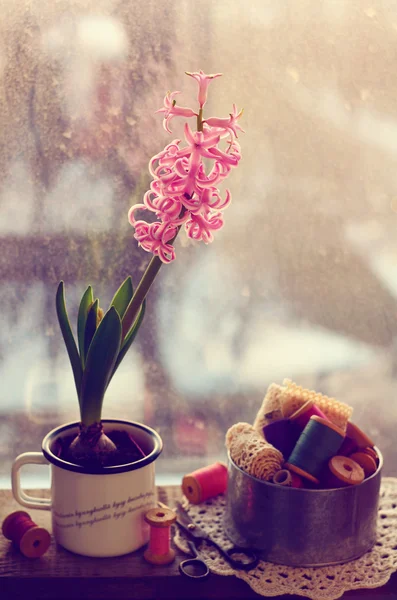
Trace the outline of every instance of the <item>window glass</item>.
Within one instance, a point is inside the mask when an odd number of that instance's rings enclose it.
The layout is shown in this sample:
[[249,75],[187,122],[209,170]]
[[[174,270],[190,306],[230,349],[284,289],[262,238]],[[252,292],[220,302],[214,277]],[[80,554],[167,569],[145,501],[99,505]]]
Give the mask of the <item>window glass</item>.
[[395,51],[397,40],[397,6],[394,1],[290,0],[216,0],[158,2],[154,0],[69,0],[32,2],[2,0],[0,31],[0,379],[0,485],[9,485],[11,460],[22,451],[38,450],[43,436],[55,426],[78,419],[78,407],[71,370],[56,319],[54,299],[58,282],[64,278],[70,318],[75,324],[78,300],[89,283],[105,308],[123,279],[131,274],[136,285],[151,256],[138,247],[127,219],[128,207],[140,201],[149,184],[148,160],[171,140],[183,135],[182,125],[172,121],[173,138],[164,131],[159,110],[167,90],[180,90],[182,106],[195,105],[196,85],[183,71],[223,72],[211,85],[205,116],[228,116],[234,102],[244,110],[240,140],[244,159],[227,180],[234,200],[225,213],[225,226],[211,245],[194,244],[181,232],[176,243],[177,261],[163,267],[149,294],[147,312],[137,340],[110,385],[104,404],[104,416],[141,421],[159,430],[166,446],[157,468],[161,481],[179,481],[182,474],[225,456],[223,435],[236,421],[253,421],[268,385],[289,378],[354,406],[353,418],[378,444],[386,457],[385,474],[396,474],[397,452],[395,444],[397,247],[397,89],[395,81]]

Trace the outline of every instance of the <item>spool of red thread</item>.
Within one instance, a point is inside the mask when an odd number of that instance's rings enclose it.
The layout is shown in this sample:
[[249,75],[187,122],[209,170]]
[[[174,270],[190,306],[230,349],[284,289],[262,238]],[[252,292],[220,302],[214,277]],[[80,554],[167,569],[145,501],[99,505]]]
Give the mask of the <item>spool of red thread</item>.
[[163,565],[171,563],[175,557],[175,551],[170,547],[171,533],[171,526],[176,520],[176,516],[173,510],[166,508],[155,508],[148,511],[145,516],[145,521],[150,525],[150,533],[149,546],[144,553],[144,558],[150,563],[158,565]]
[[191,504],[198,504],[218,495],[226,492],[228,476],[227,466],[223,462],[218,462],[202,468],[184,476],[182,482],[182,489],[184,494]]
[[375,473],[377,469],[377,464],[375,459],[369,454],[366,452],[362,451],[360,452],[356,452],[350,455],[350,458],[363,468],[363,472],[364,470],[365,477],[369,477]]
[[346,435],[341,447],[337,453],[341,456],[345,456],[347,457],[358,449],[357,443],[351,438]]
[[356,443],[356,447],[361,450],[368,447],[372,448],[375,444],[358,426],[349,421],[346,428],[346,437],[350,438]]
[[379,463],[379,459],[377,454],[374,448],[368,447],[361,450],[366,454],[367,454],[372,457],[375,461],[376,465],[380,464]]
[[324,484],[329,488],[338,488],[361,484],[365,477],[364,471],[360,465],[350,458],[344,456],[336,455],[329,460],[328,467],[328,472],[325,473]]
[[291,422],[299,426],[300,430],[303,431],[312,416],[317,416],[328,421],[327,417],[324,414],[314,403],[313,400],[309,400],[296,411],[289,417]]
[[37,558],[43,555],[47,550],[51,542],[51,537],[49,532],[44,528],[37,526],[31,519],[28,513],[21,511],[16,511],[6,517],[2,525],[2,531],[3,535],[17,546],[23,555],[29,558]]

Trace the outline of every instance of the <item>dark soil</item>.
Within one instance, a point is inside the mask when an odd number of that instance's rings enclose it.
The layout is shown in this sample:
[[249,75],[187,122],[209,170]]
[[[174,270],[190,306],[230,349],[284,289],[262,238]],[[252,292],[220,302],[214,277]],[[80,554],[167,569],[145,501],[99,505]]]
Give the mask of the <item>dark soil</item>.
[[[127,432],[114,430],[116,431],[106,431],[107,437],[114,443],[117,448],[117,452],[113,454],[110,462],[108,462],[106,466],[119,466],[135,462],[147,456],[139,446]],[[52,445],[51,449],[55,456],[70,463],[67,457],[68,453],[68,449],[70,445],[75,438],[75,435],[56,439]]]

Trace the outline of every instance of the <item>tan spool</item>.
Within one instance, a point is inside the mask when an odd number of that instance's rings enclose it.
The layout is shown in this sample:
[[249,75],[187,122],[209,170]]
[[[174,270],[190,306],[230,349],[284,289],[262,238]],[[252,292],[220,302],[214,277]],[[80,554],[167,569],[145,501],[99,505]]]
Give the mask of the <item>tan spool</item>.
[[312,482],[312,483],[319,484],[319,480],[315,477],[302,469],[301,468],[289,463],[284,463],[284,467],[289,470],[292,471],[303,478],[308,480]]
[[290,472],[286,469],[282,469],[275,473],[273,477],[273,483],[283,486],[289,487],[292,486],[292,476]]
[[[51,534],[43,527],[36,526],[27,530],[22,537],[19,543],[19,549],[23,555],[29,558],[38,558],[46,552],[51,542]],[[17,511],[7,516],[2,525],[2,533],[7,539],[12,540],[12,532],[14,520],[22,516],[31,520],[30,515],[24,511]]]
[[365,452],[356,452],[348,456],[363,468],[366,478],[372,475],[377,471],[377,466],[376,462],[373,457]]
[[328,465],[333,476],[344,485],[358,485],[363,481],[365,476],[363,468],[356,462],[352,459],[347,457],[337,455],[330,459]]
[[[176,515],[174,511],[168,508],[152,508],[144,516],[145,521],[149,524],[151,528],[161,528],[170,527],[176,520]],[[175,557],[175,551],[170,547],[168,552],[163,555],[153,553],[150,546],[144,551],[144,558],[152,564],[159,565],[163,565],[171,563]]]

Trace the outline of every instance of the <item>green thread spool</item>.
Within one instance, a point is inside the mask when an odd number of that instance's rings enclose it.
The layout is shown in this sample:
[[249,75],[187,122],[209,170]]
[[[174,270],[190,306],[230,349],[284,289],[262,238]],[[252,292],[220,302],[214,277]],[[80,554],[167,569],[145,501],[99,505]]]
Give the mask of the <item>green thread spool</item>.
[[329,421],[314,414],[310,419],[298,440],[284,468],[289,469],[315,483],[319,483],[318,477],[323,469],[331,458],[337,453],[343,442],[345,435],[343,431],[335,425]]

